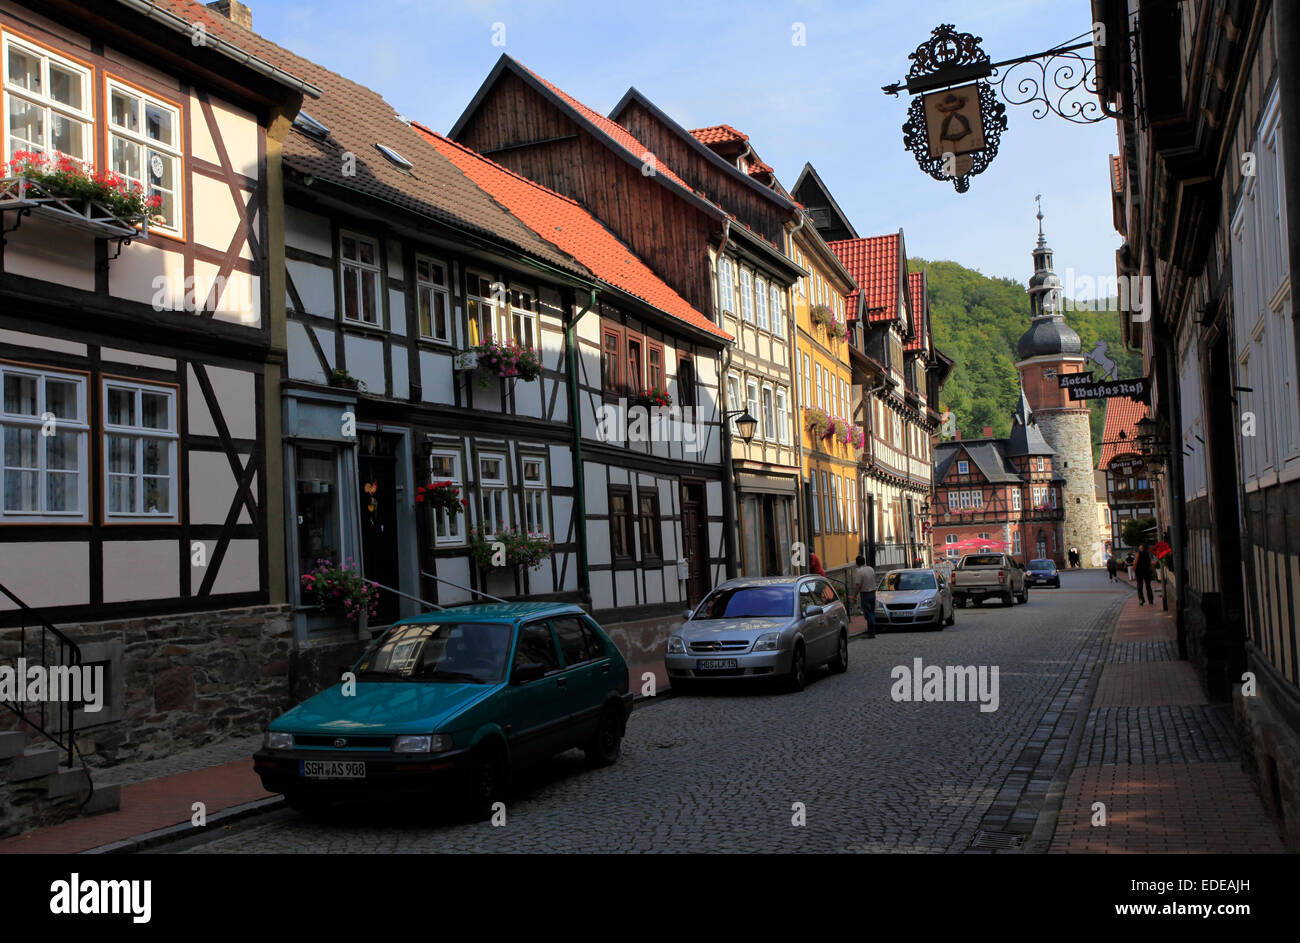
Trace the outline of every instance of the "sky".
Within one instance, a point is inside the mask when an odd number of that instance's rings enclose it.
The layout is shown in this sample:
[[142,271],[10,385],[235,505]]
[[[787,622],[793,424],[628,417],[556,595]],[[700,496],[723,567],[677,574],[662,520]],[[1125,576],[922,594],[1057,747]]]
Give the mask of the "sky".
[[399,112],[442,132],[450,130],[503,51],[603,115],[608,113],[632,85],[687,129],[725,123],[740,129],[785,186],[792,188],[805,162],[811,162],[861,236],[904,230],[909,256],[955,261],[988,275],[1028,281],[1037,234],[1035,195],[1042,194],[1046,234],[1062,277],[1113,277],[1120,239],[1113,229],[1107,159],[1117,148],[1115,123],[1078,125],[1052,115],[1036,121],[1029,105],[1009,106],[998,155],[964,195],[923,173],[901,143],[909,96],[889,97],[879,87],[906,78],[910,53],[942,22],[980,37],[993,62],[1046,50],[1091,30],[1089,0],[890,0],[712,3],[707,0],[658,0],[654,3],[574,0],[366,0],[247,0],[256,30],[271,40],[377,91]]

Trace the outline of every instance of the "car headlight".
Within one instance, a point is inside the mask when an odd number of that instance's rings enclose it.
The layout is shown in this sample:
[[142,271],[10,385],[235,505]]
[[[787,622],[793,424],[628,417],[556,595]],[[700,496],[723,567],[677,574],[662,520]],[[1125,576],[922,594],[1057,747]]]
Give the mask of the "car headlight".
[[778,650],[780,641],[780,632],[771,632],[760,635],[755,642],[751,651],[755,652],[772,651]]
[[402,735],[395,738],[392,745],[392,752],[399,753],[436,753],[450,750],[452,745],[452,738],[445,734],[435,734],[433,735]]
[[684,640],[679,636],[672,636],[668,639],[667,646],[667,654],[686,654]]
[[918,606],[919,609],[931,609],[936,607],[938,603],[938,597],[931,597],[922,601]]
[[276,732],[267,730],[264,735],[264,748],[269,749],[293,749],[293,734],[285,732]]
[[877,599],[875,603],[875,610],[880,611],[885,611],[886,607],[882,600]]

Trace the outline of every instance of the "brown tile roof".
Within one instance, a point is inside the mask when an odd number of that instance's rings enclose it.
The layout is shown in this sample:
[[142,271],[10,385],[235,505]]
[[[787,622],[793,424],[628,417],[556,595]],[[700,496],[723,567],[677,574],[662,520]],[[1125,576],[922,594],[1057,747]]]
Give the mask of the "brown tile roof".
[[1112,187],[1114,192],[1122,192],[1124,188],[1124,166],[1121,158],[1117,156],[1110,156]]
[[[322,98],[305,102],[304,111],[331,130],[328,141],[320,141],[293,130],[285,140],[284,161],[289,168],[452,226],[494,238],[550,264],[585,277],[587,270],[504,210],[436,149],[430,148],[418,132],[396,117],[395,109],[376,92],[294,54],[192,0],[155,0],[159,6],[191,21],[202,23],[207,31],[321,88]],[[408,173],[389,162],[376,148],[377,143],[393,149],[414,166]],[[344,154],[355,154],[355,174],[345,174]]]
[[[1107,400],[1099,468],[1105,469],[1116,455],[1138,452],[1135,440],[1136,432],[1136,423],[1148,415],[1148,406],[1126,397],[1116,397]],[[1125,439],[1120,438],[1121,431],[1125,434]]]
[[575,201],[511,171],[485,157],[418,124],[413,125],[425,140],[509,211],[539,234],[582,263],[602,281],[638,297],[669,315],[722,339],[730,340],[731,336],[694,308],[658,277],[633,252]]
[[904,351],[923,351],[925,338],[925,316],[928,312],[928,304],[925,271],[909,272],[908,281],[912,313],[911,334],[904,343]]
[[839,257],[859,287],[848,296],[848,311],[856,311],[858,294],[862,295],[864,308],[869,321],[886,321],[896,317],[900,288],[900,233],[895,233],[882,236],[833,241],[827,244]]

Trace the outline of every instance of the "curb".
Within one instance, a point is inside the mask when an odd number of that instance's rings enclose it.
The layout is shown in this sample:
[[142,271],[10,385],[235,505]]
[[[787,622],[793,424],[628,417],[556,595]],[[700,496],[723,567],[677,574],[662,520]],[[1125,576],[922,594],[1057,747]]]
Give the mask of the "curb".
[[[85,850],[81,854],[131,854],[184,838],[193,837],[203,831],[188,822],[184,822]],[[279,794],[262,799],[217,811],[209,815],[204,829],[210,829],[214,826],[230,824],[234,822],[275,811],[284,805],[284,797]]]

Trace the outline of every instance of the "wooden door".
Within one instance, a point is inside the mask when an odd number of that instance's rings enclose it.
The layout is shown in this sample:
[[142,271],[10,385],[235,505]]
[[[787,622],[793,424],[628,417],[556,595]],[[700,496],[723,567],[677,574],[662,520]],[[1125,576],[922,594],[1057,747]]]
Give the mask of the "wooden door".
[[698,485],[682,485],[682,519],[683,551],[687,564],[687,601],[692,607],[698,604],[709,589],[707,541],[707,523],[705,518],[702,487]]

